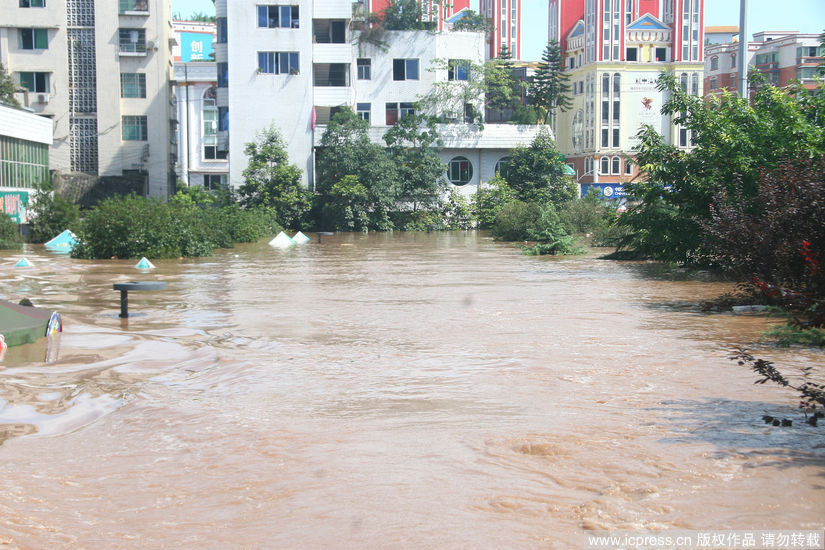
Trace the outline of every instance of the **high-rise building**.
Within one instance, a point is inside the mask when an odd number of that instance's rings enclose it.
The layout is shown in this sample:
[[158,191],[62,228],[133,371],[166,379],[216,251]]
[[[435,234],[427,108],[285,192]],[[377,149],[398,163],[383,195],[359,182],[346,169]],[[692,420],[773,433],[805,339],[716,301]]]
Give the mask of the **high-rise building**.
[[509,51],[513,59],[521,59],[521,0],[480,0],[479,9],[480,13],[489,19],[493,25],[490,35],[488,57],[498,57],[503,46]]
[[[339,109],[348,108],[370,123],[370,138],[380,144],[386,130],[417,109],[416,102],[437,83],[453,82],[457,87],[469,79],[470,66],[484,63],[486,46],[483,32],[381,31],[376,40],[362,21],[353,20],[353,4],[329,0],[293,0],[291,5],[262,5],[253,0],[216,0],[218,39],[214,47],[217,64],[218,151],[228,152],[230,184],[236,188],[243,184],[243,171],[249,162],[244,152],[245,144],[254,141],[257,133],[274,125],[282,134],[290,161],[301,168],[306,186],[314,184],[314,154],[328,121]],[[493,177],[514,146],[530,144],[539,127],[493,124],[480,127],[464,123],[467,113],[483,111],[483,98],[479,97],[468,103],[447,106],[437,114],[452,121],[439,126],[443,147],[439,154],[448,168],[444,176],[465,195]]]
[[691,147],[690,131],[672,124],[670,118],[660,113],[665,94],[656,89],[656,82],[662,71],[674,74],[686,92],[701,97],[704,53],[703,0],[549,0],[549,41],[559,41],[572,88],[572,109],[557,114],[555,124],[558,146],[577,173],[580,183],[600,185],[607,193],[619,190],[615,186],[636,176],[638,171],[629,160],[638,141],[637,133],[642,125],[651,125],[663,135],[667,141],[680,147]]
[[91,0],[0,0],[0,60],[21,90],[16,96],[24,106],[54,122],[54,141],[50,153],[50,168],[69,179],[73,176],[91,178],[114,176],[140,182],[141,191],[156,197],[166,197],[174,181],[172,143],[174,132],[173,101],[170,84],[171,34],[169,0],[120,0],[116,2],[95,2]]

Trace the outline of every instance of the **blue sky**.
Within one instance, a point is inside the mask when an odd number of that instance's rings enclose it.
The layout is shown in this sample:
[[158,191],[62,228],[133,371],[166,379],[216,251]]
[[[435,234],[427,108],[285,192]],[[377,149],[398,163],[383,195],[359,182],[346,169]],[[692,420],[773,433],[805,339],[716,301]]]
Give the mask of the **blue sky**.
[[[751,33],[766,30],[797,30],[808,33],[820,33],[825,31],[825,0],[783,0],[780,7],[776,0],[749,0],[749,26]],[[526,23],[522,30],[523,37],[522,56],[523,60],[538,60],[546,44],[547,36],[547,0],[523,0],[523,9],[522,18]],[[710,26],[729,25],[738,25],[740,0],[705,0],[705,24]],[[173,0],[173,13],[179,13],[184,17],[199,12],[214,14],[214,6],[211,0]],[[478,0],[473,0],[472,5],[474,9],[478,10]]]

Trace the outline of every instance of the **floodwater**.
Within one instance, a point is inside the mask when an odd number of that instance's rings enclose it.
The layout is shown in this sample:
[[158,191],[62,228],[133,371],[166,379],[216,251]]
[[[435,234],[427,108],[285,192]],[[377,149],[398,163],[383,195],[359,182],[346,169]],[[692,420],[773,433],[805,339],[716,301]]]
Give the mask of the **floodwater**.
[[[34,268],[13,268],[17,255],[0,258],[0,296],[15,301],[26,295],[38,306],[61,311],[66,329],[47,364],[45,342],[7,350],[0,374],[0,547],[46,548],[581,548],[586,530],[823,529],[825,521],[825,431],[803,424],[794,392],[770,385],[753,385],[758,376],[727,358],[736,344],[747,344],[795,378],[810,364],[822,379],[823,355],[817,351],[772,349],[756,343],[769,321],[762,317],[702,313],[695,304],[730,289],[725,284],[663,271],[650,264],[622,264],[589,257],[535,258],[476,233],[338,234],[285,251],[261,243],[218,252],[213,258],[159,261],[149,274],[134,269],[135,260],[87,262],[49,254],[37,246],[24,251]],[[131,319],[118,319],[119,297],[111,283],[132,280],[167,281],[168,291],[130,294]],[[795,420],[789,429],[764,425],[763,413]]]

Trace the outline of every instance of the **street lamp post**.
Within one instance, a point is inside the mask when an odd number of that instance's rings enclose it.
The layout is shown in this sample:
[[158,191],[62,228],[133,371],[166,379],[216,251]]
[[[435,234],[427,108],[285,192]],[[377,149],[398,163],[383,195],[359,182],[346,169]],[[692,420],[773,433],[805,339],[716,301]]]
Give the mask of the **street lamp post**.
[[747,29],[747,16],[748,0],[740,0],[740,20],[739,43],[738,66],[739,75],[738,76],[738,93],[741,98],[747,99],[749,95],[748,84],[748,43],[749,41]]

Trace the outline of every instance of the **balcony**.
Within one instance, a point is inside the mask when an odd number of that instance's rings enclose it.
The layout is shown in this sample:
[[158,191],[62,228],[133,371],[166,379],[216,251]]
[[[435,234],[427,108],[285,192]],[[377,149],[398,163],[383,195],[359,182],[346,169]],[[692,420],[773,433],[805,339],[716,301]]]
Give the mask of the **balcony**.
[[141,15],[145,16],[149,15],[149,4],[148,0],[119,0],[118,5],[118,13],[122,15]]
[[350,87],[350,64],[346,63],[313,63],[313,85],[316,87]]

